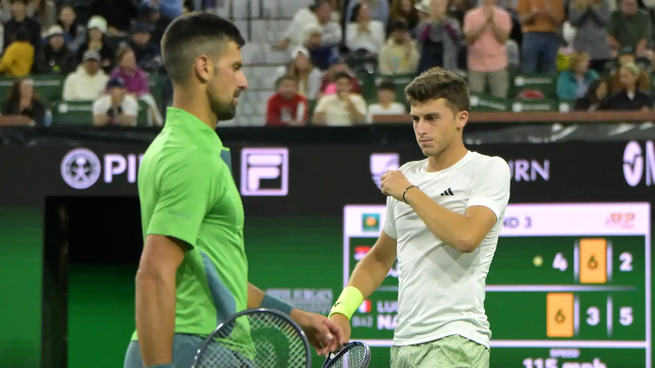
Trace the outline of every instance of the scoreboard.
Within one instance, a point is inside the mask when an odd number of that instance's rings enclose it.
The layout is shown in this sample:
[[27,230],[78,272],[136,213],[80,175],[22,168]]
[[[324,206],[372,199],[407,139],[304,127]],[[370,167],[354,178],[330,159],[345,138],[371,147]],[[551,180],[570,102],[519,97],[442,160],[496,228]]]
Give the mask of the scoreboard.
[[[491,367],[514,368],[651,368],[651,304],[650,205],[646,203],[617,203],[613,204],[517,204],[508,206],[497,248],[487,280],[485,306],[492,332]],[[352,319],[352,339],[365,341],[376,350],[392,346],[393,331],[397,323],[398,280],[402,277],[395,264],[380,288],[364,302]],[[344,210],[343,282],[345,286],[353,269],[375,242],[386,220],[385,206],[348,205]]]

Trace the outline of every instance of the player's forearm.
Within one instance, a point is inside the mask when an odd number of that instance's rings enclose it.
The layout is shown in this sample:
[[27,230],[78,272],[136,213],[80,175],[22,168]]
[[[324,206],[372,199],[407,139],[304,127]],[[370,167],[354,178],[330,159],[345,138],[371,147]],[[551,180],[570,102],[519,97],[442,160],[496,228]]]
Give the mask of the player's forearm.
[[475,244],[474,233],[470,229],[466,216],[451,211],[438,204],[418,188],[413,188],[407,191],[405,198],[407,202],[426,225],[431,232],[446,244],[464,253],[472,252],[480,244]]
[[175,275],[169,278],[158,275],[145,274],[139,270],[136,280],[136,323],[140,349],[143,361],[145,367],[172,363],[172,350],[175,325],[175,310],[176,296]]
[[395,257],[392,259],[379,259],[373,251],[371,251],[358,263],[353,272],[349,281],[348,285],[356,288],[361,292],[364,299],[368,298],[374,291],[378,289],[388,274],[395,261]]

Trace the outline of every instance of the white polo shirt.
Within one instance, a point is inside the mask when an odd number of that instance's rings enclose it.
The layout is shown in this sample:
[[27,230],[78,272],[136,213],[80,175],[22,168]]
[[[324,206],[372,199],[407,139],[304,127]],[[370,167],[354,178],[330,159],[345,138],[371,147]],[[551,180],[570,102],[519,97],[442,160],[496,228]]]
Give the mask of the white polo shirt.
[[397,240],[397,252],[399,272],[398,323],[394,336],[394,345],[400,346],[424,343],[452,335],[459,335],[488,347],[491,334],[484,307],[486,279],[495,250],[509,198],[510,182],[510,171],[507,163],[501,157],[492,157],[469,151],[464,158],[451,167],[438,172],[426,172],[428,159],[407,163],[400,168],[409,181],[446,209],[463,215],[469,206],[486,206],[497,215],[497,222],[476,250],[471,253],[462,253],[444,243],[431,232],[410,206],[391,197],[387,199],[387,220],[384,227],[385,233]]

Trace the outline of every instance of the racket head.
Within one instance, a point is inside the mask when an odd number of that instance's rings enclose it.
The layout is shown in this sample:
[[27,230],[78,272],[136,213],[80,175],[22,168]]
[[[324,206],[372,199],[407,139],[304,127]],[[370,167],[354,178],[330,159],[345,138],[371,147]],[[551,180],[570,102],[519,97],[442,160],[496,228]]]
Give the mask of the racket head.
[[370,363],[371,355],[370,348],[366,343],[359,341],[351,341],[337,352],[329,355],[326,359],[322,367],[323,368],[368,368]]
[[311,368],[311,356],[310,345],[304,332],[288,315],[276,310],[259,308],[246,310],[235,314],[222,323],[206,338],[204,343],[197,351],[192,368],[258,368],[262,367],[271,368]]

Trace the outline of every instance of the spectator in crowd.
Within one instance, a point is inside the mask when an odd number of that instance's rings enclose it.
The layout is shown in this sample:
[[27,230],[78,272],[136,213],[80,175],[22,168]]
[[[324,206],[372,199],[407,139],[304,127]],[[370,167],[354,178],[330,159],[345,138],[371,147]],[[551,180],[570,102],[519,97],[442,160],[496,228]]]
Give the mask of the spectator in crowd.
[[603,104],[607,95],[608,88],[607,87],[607,83],[601,79],[597,79],[590,84],[585,95],[575,101],[574,110],[577,111],[583,111],[594,112],[603,109]]
[[159,47],[151,42],[151,38],[150,27],[144,23],[136,22],[131,29],[132,34],[129,46],[134,52],[139,68],[149,73],[157,72],[162,67],[162,62]]
[[150,26],[151,30],[151,40],[154,44],[159,45],[166,29],[171,21],[170,19],[163,17],[157,8],[153,6],[142,6],[139,11],[138,23],[140,22]]
[[377,57],[384,45],[385,39],[385,27],[383,23],[376,19],[372,19],[369,7],[366,5],[359,5],[354,8],[353,14],[353,18],[347,27],[346,34],[346,46],[352,53],[356,53],[363,57]]
[[406,112],[406,106],[396,101],[396,86],[393,81],[383,81],[378,85],[377,94],[378,102],[373,104],[369,105],[368,109],[367,120],[368,123],[373,123],[373,116],[378,115],[404,115]]
[[162,17],[172,20],[182,15],[183,11],[183,1],[177,0],[143,0],[141,7],[142,6],[151,6],[156,8],[160,12]]
[[95,101],[92,108],[94,125],[98,127],[115,125],[120,126],[136,126],[138,111],[138,103],[136,99],[127,93],[123,79],[117,78],[111,78],[107,83],[107,93]]
[[589,56],[584,53],[574,53],[569,56],[569,69],[561,73],[560,74],[557,81],[556,90],[557,95],[560,100],[574,100],[585,96],[588,88],[591,83],[599,78],[598,73],[594,70],[589,68]]
[[22,29],[27,32],[29,42],[34,46],[34,50],[38,53],[42,44],[41,33],[41,25],[35,20],[27,16],[26,9],[26,0],[11,0],[11,19],[4,25],[4,45],[6,49],[13,40],[14,35],[18,30]]
[[48,30],[46,36],[47,43],[44,47],[43,52],[38,56],[37,67],[38,72],[44,74],[57,74],[66,75],[74,71],[77,67],[77,61],[75,55],[68,48],[65,42],[64,32],[60,25],[54,24]]
[[457,69],[457,59],[460,40],[460,28],[458,22],[453,18],[447,16],[447,0],[432,0],[429,4],[429,13],[427,19],[419,25],[418,36],[418,42],[420,46],[420,56],[417,74],[420,74],[425,71],[434,67],[440,67],[444,69],[453,71]]
[[321,97],[316,106],[312,123],[315,125],[340,126],[347,126],[367,123],[366,122],[367,106],[365,101],[361,95],[351,93],[351,77],[346,73],[338,73],[335,78],[337,87],[337,93]]
[[[391,5],[389,24],[393,26],[397,25],[399,21],[406,24],[407,29],[413,31],[417,27],[419,23],[419,19],[418,10],[415,8],[413,0],[392,0]],[[388,29],[389,34],[393,32],[393,29]]]
[[390,36],[387,42],[381,51],[379,57],[378,70],[380,74],[387,75],[404,74],[415,73],[417,68],[420,55],[417,47],[414,41],[409,34],[407,26],[403,21],[397,21],[391,28]]
[[467,58],[468,76],[468,84],[471,92],[484,93],[488,84],[491,95],[501,98],[507,98],[509,79],[507,70],[508,64],[508,59],[506,46],[512,26],[510,15],[504,10],[496,5],[496,0],[483,0],[481,6],[469,11],[464,18],[464,33],[466,42],[468,46]]
[[360,93],[360,86],[356,75],[348,66],[344,57],[337,56],[332,59],[330,63],[330,67],[323,77],[320,89],[320,93],[319,96],[335,94],[337,90],[335,77],[340,73],[345,73],[351,77],[351,93]]
[[[388,0],[351,0],[347,5],[345,16],[345,20],[352,22],[352,19],[356,18],[356,8],[364,6],[369,10],[371,19],[376,20],[382,22],[384,30],[389,19],[390,12],[389,11],[389,5]],[[346,31],[346,37],[349,31]]]
[[26,11],[28,16],[40,23],[42,30],[48,30],[51,26],[55,24],[57,20],[57,9],[55,3],[51,0],[32,0],[27,4]]
[[310,100],[316,99],[320,89],[322,77],[322,73],[318,68],[314,67],[311,61],[309,52],[306,48],[301,46],[294,49],[291,54],[292,60],[290,64],[287,68],[283,68],[279,71],[279,75],[282,76],[288,74],[294,77],[298,82],[298,93]]
[[128,94],[132,96],[136,99],[145,102],[149,107],[149,113],[148,117],[151,124],[158,126],[163,125],[163,119],[160,113],[156,102],[154,98],[150,93],[149,80],[145,72],[138,68],[133,50],[128,47],[118,49],[116,62],[117,68],[110,74],[110,79],[119,80],[123,80],[124,87]]
[[611,95],[603,106],[608,110],[650,110],[653,106],[653,101],[649,93],[639,90],[638,82],[638,78],[641,70],[635,63],[627,63],[620,67],[620,79],[622,90]]
[[[457,20],[460,25],[464,26],[464,20],[465,16],[468,12],[476,7],[476,1],[472,0],[449,0],[449,6],[447,12],[448,16],[453,18]],[[482,1],[479,2],[482,3]]]
[[604,66],[611,58],[606,29],[609,22],[610,16],[609,4],[608,0],[571,0],[569,3],[569,21],[572,26],[576,28],[576,33],[573,42],[574,51],[586,53],[590,56],[590,67],[600,73],[604,72]]
[[564,8],[562,0],[518,0],[517,9],[520,16],[523,34],[522,43],[522,56],[521,60],[522,70],[524,74],[540,73],[547,74],[553,74],[557,72],[557,67],[556,60],[561,41],[559,34],[564,18]]
[[86,38],[86,29],[83,25],[78,23],[77,19],[77,15],[72,5],[65,4],[61,6],[59,13],[59,19],[57,24],[62,27],[67,46],[72,52],[76,53],[81,45],[83,44]]
[[[609,93],[612,94],[624,90],[620,79],[620,67],[627,64],[632,63],[638,66],[632,47],[625,47],[620,50],[617,60],[618,67],[611,72],[608,78]],[[650,91],[650,78],[647,72],[640,68],[639,76],[637,80],[637,85],[641,91]]]
[[312,63],[321,70],[326,70],[329,66],[330,59],[337,54],[335,48],[331,46],[324,46],[322,42],[322,29],[317,25],[309,25],[304,31],[306,42],[305,40],[304,46],[308,49]]
[[17,116],[21,116],[29,118],[35,126],[42,126],[50,124],[46,120],[47,111],[45,106],[40,100],[34,91],[32,81],[28,79],[19,79],[14,82],[11,88],[10,94],[8,99],[2,110],[2,117]]
[[280,78],[278,82],[277,93],[271,96],[267,102],[266,125],[273,126],[302,126],[306,125],[309,111],[309,107],[307,99],[303,96],[297,93],[297,89],[298,81],[289,74]]
[[86,51],[83,56],[83,63],[77,70],[66,77],[63,88],[63,99],[66,101],[92,101],[102,96],[106,85],[109,79],[108,75],[100,68],[100,55],[94,51]]
[[137,17],[138,13],[137,9],[136,2],[132,0],[95,0],[91,3],[90,10],[91,14],[95,16],[99,16],[106,20],[104,33],[114,36],[125,34],[129,29],[131,25],[131,20]]
[[652,31],[652,22],[649,15],[645,11],[638,9],[637,0],[620,0],[620,9],[612,12],[607,30],[608,35],[607,39],[613,54],[616,55],[621,48],[627,47],[631,47],[637,57],[647,57],[651,54],[649,49],[652,45],[653,38]]
[[34,61],[34,56],[35,54],[33,45],[29,41],[29,35],[25,30],[20,29],[14,33],[14,41],[6,48],[5,52],[0,61],[0,72],[9,77],[22,77],[30,74]]
[[108,44],[106,35],[107,29],[107,22],[101,17],[94,16],[89,20],[87,25],[88,31],[86,40],[79,48],[77,54],[77,59],[79,60],[83,59],[83,56],[86,51],[95,51],[101,56],[101,66],[108,74],[112,69],[113,62],[115,57],[115,50]]
[[304,43],[303,35],[298,30],[306,29],[310,25],[317,25],[322,28],[322,41],[324,46],[336,46],[341,43],[343,36],[341,26],[336,22],[332,20],[332,7],[330,1],[326,0],[318,0],[315,5],[297,11],[292,20],[284,35],[284,39],[273,47],[278,50],[285,50],[290,47],[294,48]]

